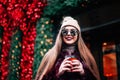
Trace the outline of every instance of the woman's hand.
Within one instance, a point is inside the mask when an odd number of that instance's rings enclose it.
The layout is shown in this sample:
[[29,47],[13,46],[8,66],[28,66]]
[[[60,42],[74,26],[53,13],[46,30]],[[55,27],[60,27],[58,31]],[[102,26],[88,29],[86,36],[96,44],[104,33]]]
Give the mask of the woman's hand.
[[80,61],[76,59],[77,60],[72,60],[72,65],[71,72],[78,72],[82,75],[85,73],[83,67],[82,63]]
[[71,70],[72,64],[71,66],[72,62],[69,60],[68,59],[70,58],[65,58],[61,64],[59,68],[58,74],[57,75],[59,76],[63,74],[65,73],[63,72],[71,72]]

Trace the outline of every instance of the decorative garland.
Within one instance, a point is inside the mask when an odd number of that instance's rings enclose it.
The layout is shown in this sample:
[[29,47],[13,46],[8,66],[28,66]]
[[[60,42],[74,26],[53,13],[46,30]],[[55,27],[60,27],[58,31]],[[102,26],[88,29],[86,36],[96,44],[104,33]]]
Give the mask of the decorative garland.
[[9,56],[10,61],[9,62],[9,73],[11,74],[8,75],[8,79],[11,80],[18,80],[20,77],[20,64],[21,52],[21,48],[22,36],[22,32],[18,29],[14,31],[11,42],[11,46]]
[[0,57],[1,55],[2,47],[2,43],[3,31],[3,27],[0,27]]
[[29,25],[30,26],[31,26],[29,30],[29,32],[25,33],[27,34],[23,36],[22,47],[21,64],[20,62],[21,71],[20,75],[21,73],[21,77],[20,80],[31,80],[32,78],[33,72],[32,67],[33,69],[33,62],[34,48],[34,43],[36,35],[36,30],[35,25],[31,25],[33,24]]
[[[1,76],[0,75],[1,80],[6,80],[9,73],[8,67],[12,67],[11,66],[11,65],[9,66],[9,56],[10,44],[12,33],[13,30],[17,27],[19,27],[21,31],[22,29],[23,34],[22,43],[22,51],[20,67],[21,67],[20,78],[23,80],[27,80],[25,79],[31,80],[32,78],[32,66],[34,46],[34,40],[36,36],[35,30],[36,22],[41,16],[42,12],[43,9],[45,5],[46,7],[46,3],[44,3],[40,0],[0,0],[0,27],[1,25],[4,29],[3,35],[2,48],[1,60],[1,64],[0,68]],[[26,67],[29,69],[25,74],[24,72],[26,69],[24,63],[29,64],[30,62],[30,66]],[[14,62],[15,61],[11,60],[10,61]],[[46,2],[45,0],[42,1]],[[27,57],[27,58],[24,57],[28,56]],[[30,37],[33,36],[32,38]],[[28,50],[30,51],[25,51]],[[26,45],[27,44],[29,45]]]
[[9,54],[8,54],[10,50],[10,45],[11,37],[12,33],[10,32],[14,29],[12,28],[4,28],[3,36],[2,47],[2,52],[0,62],[1,60],[0,72],[1,70],[1,75],[0,80],[6,80],[7,78],[7,77],[9,70],[8,72],[9,60]]
[[[3,33],[3,27],[0,27],[0,59],[1,59],[2,49],[2,45]],[[1,72],[1,66],[0,69],[0,77],[2,73]],[[0,62],[0,67],[1,65],[1,61]]]
[[93,0],[49,0],[48,3],[49,4],[45,7],[44,12],[43,16],[44,14],[44,16],[55,17],[53,16],[57,17],[61,17],[66,15],[70,15],[71,12],[72,14],[72,10],[76,9],[78,7],[81,11],[81,8],[85,8],[89,5],[87,4],[94,3],[95,3],[99,0],[93,1],[95,0],[91,1]]
[[33,69],[34,73],[33,74],[33,79],[35,77],[37,70],[40,64],[41,60],[44,55],[51,47],[53,43],[53,32],[52,34],[53,23],[52,25],[53,21],[49,18],[45,17],[43,17],[38,21],[36,29],[37,31],[37,35],[35,43],[35,47],[34,62]]

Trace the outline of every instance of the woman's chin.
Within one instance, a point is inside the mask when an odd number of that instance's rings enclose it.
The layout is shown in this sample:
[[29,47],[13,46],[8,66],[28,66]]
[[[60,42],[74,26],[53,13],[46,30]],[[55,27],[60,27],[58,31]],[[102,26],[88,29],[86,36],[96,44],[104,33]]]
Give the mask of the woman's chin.
[[71,42],[69,41],[65,43],[69,45],[70,45],[74,43],[75,42]]

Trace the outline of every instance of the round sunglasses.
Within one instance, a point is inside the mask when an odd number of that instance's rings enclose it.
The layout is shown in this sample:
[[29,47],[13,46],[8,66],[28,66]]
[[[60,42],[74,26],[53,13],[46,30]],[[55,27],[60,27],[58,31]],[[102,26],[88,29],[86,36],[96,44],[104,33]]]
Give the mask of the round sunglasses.
[[64,30],[63,28],[61,33],[64,37],[65,36],[69,35],[74,36],[78,35],[78,30],[76,29],[65,29],[64,27]]

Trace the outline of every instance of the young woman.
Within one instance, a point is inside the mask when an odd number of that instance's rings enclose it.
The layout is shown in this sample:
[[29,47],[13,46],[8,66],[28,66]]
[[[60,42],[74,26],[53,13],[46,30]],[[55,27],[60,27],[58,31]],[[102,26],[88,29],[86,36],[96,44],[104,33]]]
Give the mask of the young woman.
[[96,63],[88,48],[86,46],[81,36],[80,26],[79,25],[77,21],[71,17],[65,17],[62,23],[60,30],[56,39],[55,45],[47,52],[43,58],[38,70],[35,80],[100,80],[99,74]]

